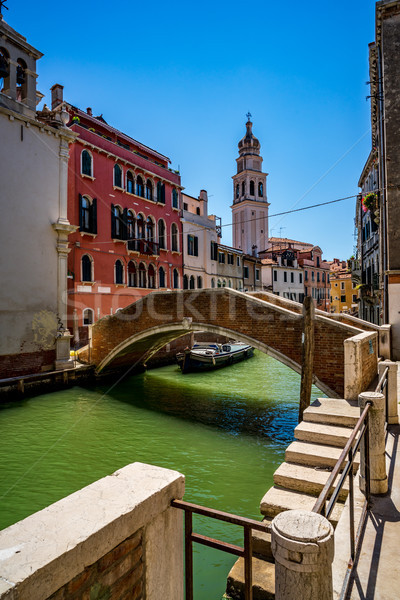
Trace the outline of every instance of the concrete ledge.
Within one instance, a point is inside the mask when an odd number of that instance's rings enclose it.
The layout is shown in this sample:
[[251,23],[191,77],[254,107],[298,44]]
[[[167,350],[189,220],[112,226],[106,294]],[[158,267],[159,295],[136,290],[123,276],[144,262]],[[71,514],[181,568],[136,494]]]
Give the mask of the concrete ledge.
[[[44,600],[84,570],[137,531],[149,525],[165,511],[176,511],[169,506],[172,499],[184,497],[184,477],[178,472],[140,463],[133,463],[61,500],[0,532],[0,599],[5,600]],[[179,525],[176,529],[178,537],[182,537]],[[180,543],[174,550],[179,555]],[[165,552],[172,555],[172,548]],[[178,562],[183,560],[177,556]]]

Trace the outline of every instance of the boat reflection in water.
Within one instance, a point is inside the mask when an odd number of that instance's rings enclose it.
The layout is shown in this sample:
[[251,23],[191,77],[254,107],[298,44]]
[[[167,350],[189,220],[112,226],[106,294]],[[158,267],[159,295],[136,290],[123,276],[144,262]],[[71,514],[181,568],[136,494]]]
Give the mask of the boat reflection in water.
[[251,346],[237,341],[224,344],[210,343],[195,343],[191,349],[187,348],[183,352],[177,353],[176,358],[177,362],[183,373],[194,371],[212,370],[230,365],[236,363],[253,356],[255,349]]

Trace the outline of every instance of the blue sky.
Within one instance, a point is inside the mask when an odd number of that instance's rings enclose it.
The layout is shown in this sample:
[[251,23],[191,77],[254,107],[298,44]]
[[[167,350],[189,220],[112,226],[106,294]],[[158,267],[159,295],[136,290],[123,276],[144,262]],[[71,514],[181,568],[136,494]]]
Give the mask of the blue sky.
[[[255,0],[248,6],[236,0],[226,2],[205,0],[201,3],[117,0],[113,2],[51,3],[45,0],[38,4],[21,0],[9,0],[5,20],[45,55],[38,63],[38,89],[46,95],[45,101],[50,104],[49,88],[56,82],[64,85],[64,99],[84,109],[89,106],[114,126],[169,157],[173,168],[179,167],[186,193],[197,196],[201,188],[208,189],[209,211],[222,217],[223,225],[231,224],[232,176],[236,171],[237,143],[245,132],[246,112],[251,111],[254,132],[261,142],[271,214],[357,194],[358,179],[370,149],[371,139],[368,94],[368,43],[374,40],[374,0],[324,2],[320,0],[276,2]],[[280,235],[320,245],[326,259],[350,257],[354,244],[354,199],[282,217],[270,217],[270,235]],[[223,227],[223,243],[231,244],[231,227]]]

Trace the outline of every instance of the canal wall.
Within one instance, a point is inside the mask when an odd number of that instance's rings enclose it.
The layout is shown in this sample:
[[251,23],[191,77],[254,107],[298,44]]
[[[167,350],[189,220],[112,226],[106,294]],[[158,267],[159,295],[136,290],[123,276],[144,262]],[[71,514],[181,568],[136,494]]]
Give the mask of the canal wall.
[[133,463],[15,524],[0,532],[0,600],[111,600],[155,598],[166,600],[183,600],[183,521],[181,511],[170,506],[172,499],[182,499],[184,492],[184,477],[179,472],[140,463]]

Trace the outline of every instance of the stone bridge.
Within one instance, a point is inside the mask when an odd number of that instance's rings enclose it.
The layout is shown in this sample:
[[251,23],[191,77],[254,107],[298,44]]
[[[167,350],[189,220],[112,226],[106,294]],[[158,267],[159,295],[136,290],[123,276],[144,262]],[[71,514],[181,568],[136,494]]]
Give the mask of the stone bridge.
[[[223,335],[248,343],[300,373],[301,371],[303,317],[301,304],[281,298],[269,293],[243,293],[226,288],[214,289],[153,292],[113,315],[103,318],[91,327],[89,350],[80,351],[82,359],[86,356],[99,372],[146,363],[149,358],[169,342],[192,331],[201,331]],[[343,397],[350,382],[345,383],[345,361],[351,365],[346,379],[362,379],[363,390],[370,383],[376,374],[378,352],[389,358],[385,353],[389,332],[379,327],[355,318],[343,315],[334,316],[320,311],[315,311],[315,351],[313,368],[314,382],[323,391],[331,396]],[[348,352],[345,356],[345,345],[348,344]]]

